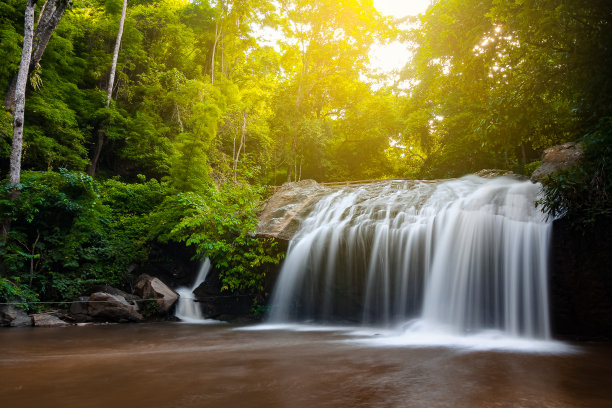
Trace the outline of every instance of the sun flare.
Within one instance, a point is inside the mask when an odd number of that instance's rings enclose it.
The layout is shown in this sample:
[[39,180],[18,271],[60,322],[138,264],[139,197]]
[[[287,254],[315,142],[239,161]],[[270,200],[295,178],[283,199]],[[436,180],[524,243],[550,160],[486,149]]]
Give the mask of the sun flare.
[[417,15],[423,13],[431,3],[431,0],[374,0],[373,2],[376,9],[381,13],[385,15],[389,15],[395,17],[403,17],[411,15]]
[[[399,70],[405,66],[411,55],[407,45],[397,41],[391,43],[372,47],[370,54],[371,67],[375,70],[381,72],[390,73]],[[407,0],[403,1],[397,0],[374,0],[374,6],[381,14],[399,18],[424,13],[431,4],[431,0]]]

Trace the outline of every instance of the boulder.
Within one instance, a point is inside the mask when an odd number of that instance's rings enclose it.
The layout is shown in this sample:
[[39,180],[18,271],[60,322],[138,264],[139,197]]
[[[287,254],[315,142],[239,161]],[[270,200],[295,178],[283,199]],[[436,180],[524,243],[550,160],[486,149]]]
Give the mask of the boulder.
[[42,314],[36,314],[32,315],[34,326],[39,327],[48,327],[46,328],[55,327],[62,327],[69,326],[70,324],[51,314],[40,313]]
[[143,317],[137,310],[136,306],[129,303],[123,296],[115,295],[103,292],[96,292],[89,297],[87,310],[89,315],[97,319],[116,322],[127,321],[142,321]]
[[94,287],[92,292],[101,292],[106,293],[117,296],[121,296],[131,304],[136,306],[136,301],[140,300],[140,297],[134,294],[130,294],[121,290],[105,284],[101,285],[98,285]]
[[139,277],[135,286],[135,292],[144,299],[155,299],[159,308],[159,312],[168,312],[169,310],[179,298],[179,294],[166,285],[159,279],[142,273]]
[[583,145],[573,142],[569,142],[564,144],[551,147],[545,150],[542,157],[542,165],[533,172],[531,179],[533,182],[537,182],[541,181],[550,175],[558,172],[562,170],[576,166],[580,161],[583,155]]
[[313,180],[303,180],[298,182],[285,183],[281,187],[277,188],[273,195],[267,200],[263,209],[258,216],[258,223],[257,232],[258,236],[273,238],[281,240],[289,241],[296,232],[301,222],[302,217],[318,200],[323,192],[328,191],[328,188],[319,184]]
[[92,319],[88,314],[88,305],[89,297],[83,296],[72,302],[69,310],[71,315],[75,321],[80,322],[86,322]]
[[23,310],[16,307],[12,305],[2,305],[0,308],[0,326],[21,327],[28,326],[32,326],[32,318]]

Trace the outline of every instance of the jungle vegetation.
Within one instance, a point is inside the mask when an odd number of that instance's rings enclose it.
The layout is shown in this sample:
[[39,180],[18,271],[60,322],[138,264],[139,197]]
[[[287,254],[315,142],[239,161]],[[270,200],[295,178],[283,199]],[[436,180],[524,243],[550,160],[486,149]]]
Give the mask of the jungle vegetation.
[[[221,273],[225,289],[234,293],[263,291],[262,264],[279,262],[282,255],[273,243],[254,236],[257,207],[271,186],[303,179],[330,181],[387,178],[451,178],[486,168],[506,169],[529,176],[545,148],[568,141],[582,141],[587,148],[583,165],[545,181],[547,196],[541,204],[552,215],[567,214],[587,224],[610,214],[612,138],[612,4],[607,0],[437,0],[420,16],[398,20],[380,14],[369,0],[71,0],[3,0],[0,4],[0,86],[5,104],[0,112],[0,171],[4,182],[0,196],[3,227],[0,249],[0,300],[71,300],[99,282],[127,287],[135,266],[172,261],[172,246],[188,247],[195,258],[210,257]],[[33,46],[29,55],[18,183],[9,178],[16,110],[15,91],[23,52],[28,8],[33,8]],[[369,65],[371,47],[399,40],[410,46],[410,60],[401,71],[384,77]],[[274,42],[261,39],[266,29],[278,33]],[[50,10],[63,9],[54,23]]]

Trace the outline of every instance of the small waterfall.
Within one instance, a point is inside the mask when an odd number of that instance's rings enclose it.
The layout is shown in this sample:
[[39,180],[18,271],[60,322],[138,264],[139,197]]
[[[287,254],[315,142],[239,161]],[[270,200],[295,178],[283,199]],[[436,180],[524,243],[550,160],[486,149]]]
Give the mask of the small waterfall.
[[509,177],[486,179],[474,176],[441,182],[397,181],[331,190],[315,204],[291,243],[273,294],[269,319],[270,323],[315,322],[344,322],[380,327],[403,327],[407,330],[437,332],[463,336],[493,330],[507,336],[540,339],[550,339],[547,278],[547,261],[551,224],[535,205],[540,189],[539,185]]
[[199,305],[195,300],[193,291],[204,282],[211,268],[211,261],[207,258],[201,265],[194,283],[191,287],[181,287],[175,290],[179,295],[179,299],[177,304],[175,316],[185,323],[198,323],[211,322],[208,320],[203,317],[201,309]]

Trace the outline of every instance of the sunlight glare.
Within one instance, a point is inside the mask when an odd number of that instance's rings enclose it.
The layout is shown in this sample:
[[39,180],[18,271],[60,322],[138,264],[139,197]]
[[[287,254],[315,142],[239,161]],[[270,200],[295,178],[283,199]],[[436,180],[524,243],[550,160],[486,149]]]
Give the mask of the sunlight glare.
[[416,15],[424,13],[431,3],[431,0],[374,0],[373,2],[375,7],[381,14],[388,15],[399,18],[411,15]]
[[[410,59],[410,52],[407,45],[397,41],[387,44],[380,44],[372,47],[370,54],[371,67],[380,72],[390,73],[402,69]],[[424,13],[431,4],[431,0],[374,0],[373,2],[375,7],[381,14],[399,18]]]

